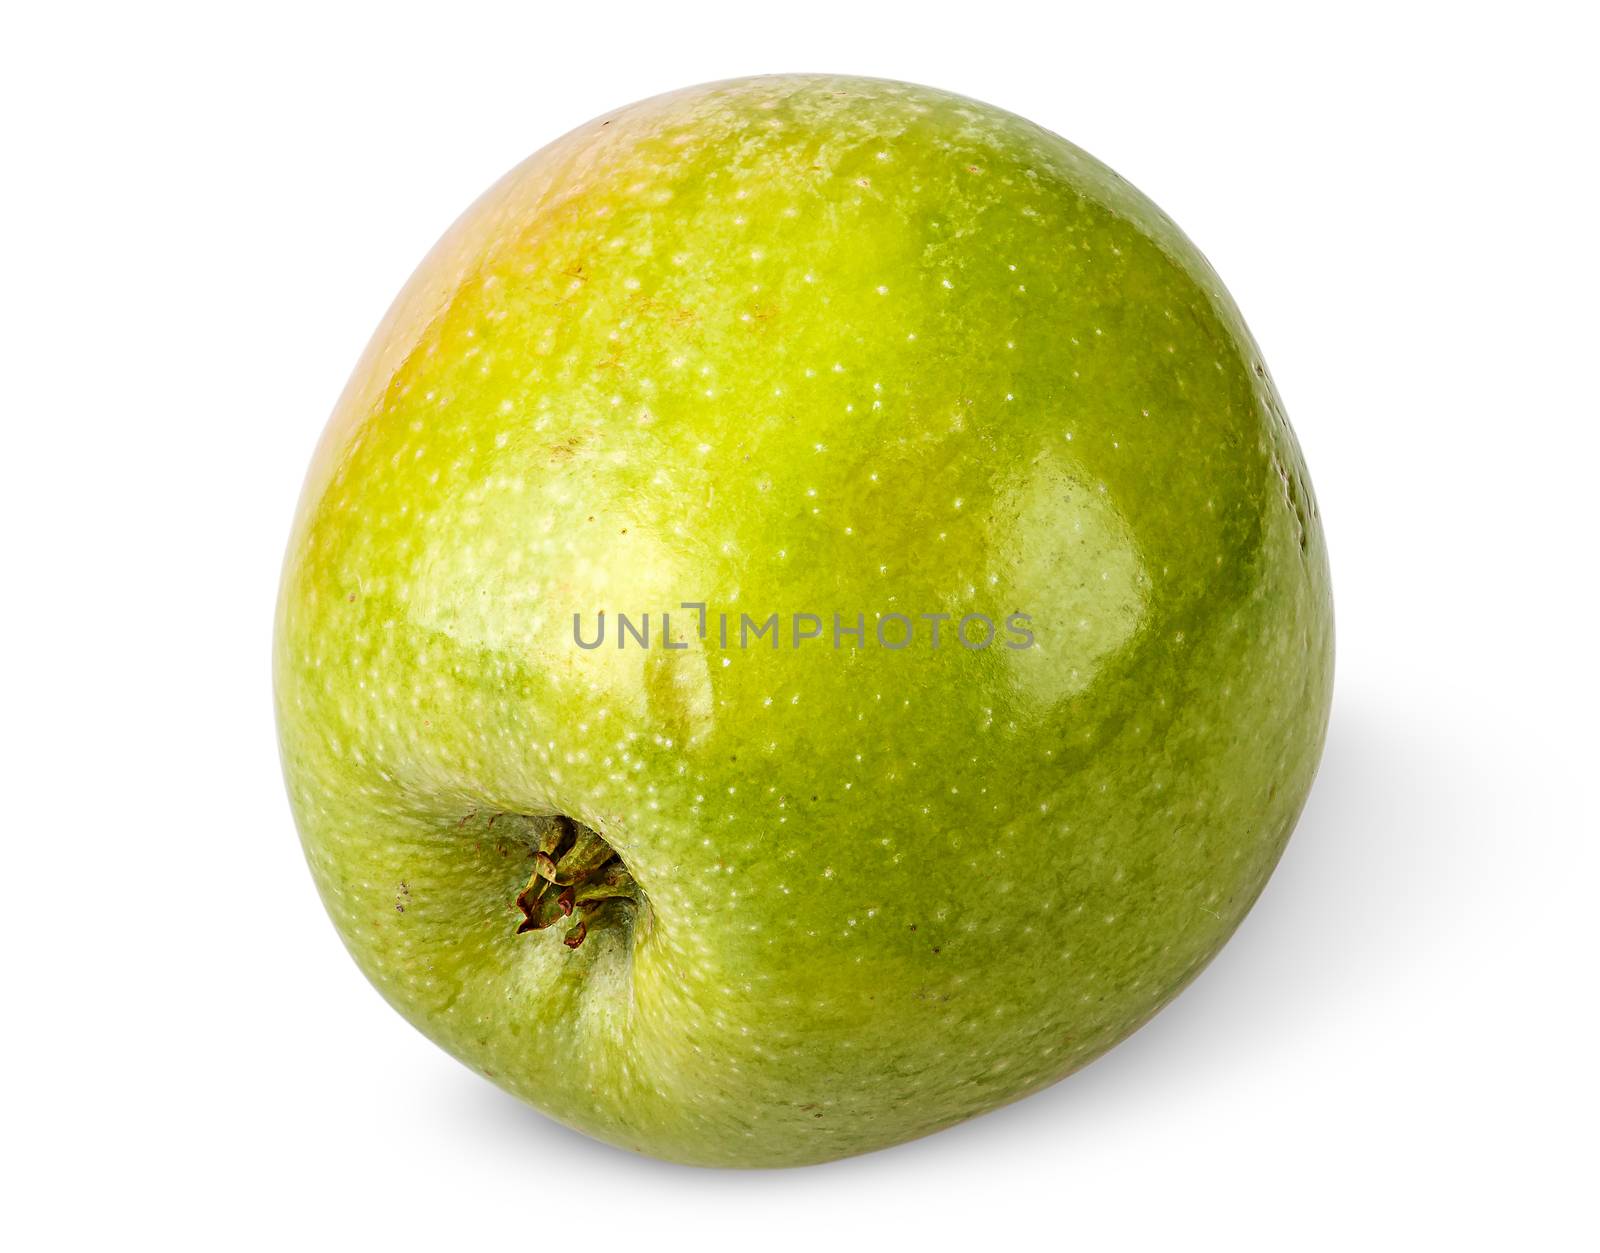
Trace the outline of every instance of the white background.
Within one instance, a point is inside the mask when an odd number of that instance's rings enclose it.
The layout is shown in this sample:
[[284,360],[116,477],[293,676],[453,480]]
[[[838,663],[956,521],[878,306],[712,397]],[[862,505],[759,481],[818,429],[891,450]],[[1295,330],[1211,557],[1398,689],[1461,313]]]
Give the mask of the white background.
[[[4,616],[4,1065],[5,1241],[11,1246],[509,1248],[1128,1247],[1594,1248],[1597,831],[1594,637],[1597,311],[1594,42],[1576,4],[1459,5],[691,4],[37,6],[0,29]],[[1264,347],[1308,456],[1329,533],[1339,617],[1339,682],[1326,758],[1301,828],[1259,906],[1212,969],[1155,1022],[1090,1069],[1023,1103],[909,1147],[803,1172],[707,1173],[627,1156],[547,1123],[434,1049],[383,1005],[344,954],[306,875],[279,780],[269,698],[269,628],[279,561],[305,462],[345,376],[396,289],[453,215],[524,154],[602,110],[679,85],[745,73],[814,69],[916,79],[998,103],[1063,133],[1121,171],[1175,217],[1221,271]]]

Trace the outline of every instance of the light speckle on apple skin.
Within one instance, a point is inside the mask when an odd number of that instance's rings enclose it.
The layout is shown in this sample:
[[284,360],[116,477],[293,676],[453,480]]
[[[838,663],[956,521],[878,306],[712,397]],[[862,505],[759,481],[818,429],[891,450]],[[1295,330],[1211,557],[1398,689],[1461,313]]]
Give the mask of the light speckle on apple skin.
[[[552,1116],[610,1142],[686,1162],[758,1166],[824,1161],[923,1135],[1047,1085],[1099,1055],[1159,1009],[1213,956],[1257,896],[1293,827],[1319,758],[1332,681],[1332,621],[1325,546],[1302,459],[1252,340],[1218,279],[1179,231],[1125,182],[1061,139],[992,107],[904,83],[808,76],[731,81],[644,102],[581,127],[503,178],[440,242],[394,305],[342,397],[311,467],[285,565],[274,652],[278,718],[288,790],[313,875],[349,951],[388,1000],[440,1045]],[[1033,612],[1039,646],[1029,651],[579,651],[570,640],[572,613],[672,611],[685,599],[735,613]],[[517,936],[514,898],[531,867],[520,816],[562,812],[605,833],[649,896],[633,927],[599,927],[574,951],[553,930]]]

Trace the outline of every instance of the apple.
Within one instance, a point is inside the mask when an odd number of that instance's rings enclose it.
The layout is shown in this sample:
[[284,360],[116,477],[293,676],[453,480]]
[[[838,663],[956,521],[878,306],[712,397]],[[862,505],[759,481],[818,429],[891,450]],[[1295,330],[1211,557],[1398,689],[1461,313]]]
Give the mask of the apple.
[[288,793],[312,874],[342,939],[366,976],[413,1025],[469,1066],[556,1119],[611,1144],[691,1164],[773,1167],[833,1160],[928,1134],[1047,1086],[1108,1050],[1175,996],[1223,945],[1264,886],[1302,807],[1322,748],[1332,680],[1332,615],[1324,539],[1302,456],[1241,314],[1195,247],[1139,192],[1062,138],[1001,110],[929,88],[860,78],[785,75],[705,85],[627,107],[574,130],[505,176],[450,229],[396,300],[339,402],[310,468],[286,557],[275,626],[275,703]]

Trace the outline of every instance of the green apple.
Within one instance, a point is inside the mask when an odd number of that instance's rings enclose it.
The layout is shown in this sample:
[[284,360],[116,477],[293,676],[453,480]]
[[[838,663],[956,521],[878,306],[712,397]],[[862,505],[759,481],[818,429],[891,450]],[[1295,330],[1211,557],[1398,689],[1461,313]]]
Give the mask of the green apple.
[[288,791],[312,874],[341,936],[366,976],[412,1024],[477,1071],[559,1120],[610,1143],[688,1163],[767,1166],[820,1162],[922,1136],[1042,1088],[1100,1055],[1167,1003],[1216,953],[1263,888],[1302,807],[1321,751],[1332,681],[1332,614],[1324,542],[1304,463],[1258,351],[1219,279],[1176,227],[1127,183],[1064,140],[1018,117],[947,93],[893,82],[798,75],[716,83],[637,104],[578,128],[513,170],[456,223],[409,282],[361,360],[315,454],[288,550],[276,620],[275,701]]

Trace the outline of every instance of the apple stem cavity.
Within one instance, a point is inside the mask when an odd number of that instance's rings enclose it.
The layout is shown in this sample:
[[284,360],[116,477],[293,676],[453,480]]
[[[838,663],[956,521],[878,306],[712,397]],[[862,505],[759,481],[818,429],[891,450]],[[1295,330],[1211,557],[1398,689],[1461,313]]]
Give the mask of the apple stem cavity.
[[514,901],[523,918],[515,931],[519,935],[548,928],[577,914],[577,922],[566,931],[562,943],[571,950],[580,947],[588,936],[591,923],[603,918],[627,921],[642,897],[635,881],[614,850],[599,833],[571,818],[559,816],[532,819],[536,835],[532,873]]

